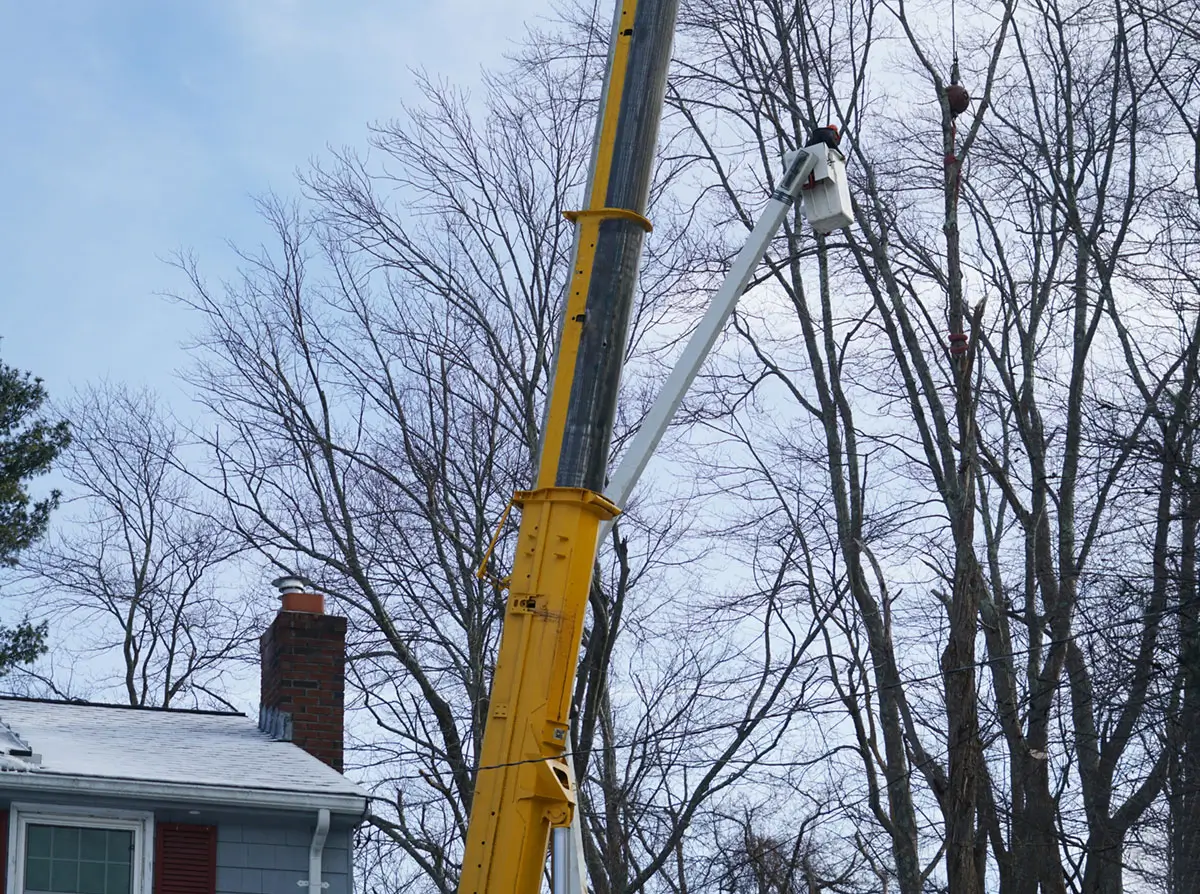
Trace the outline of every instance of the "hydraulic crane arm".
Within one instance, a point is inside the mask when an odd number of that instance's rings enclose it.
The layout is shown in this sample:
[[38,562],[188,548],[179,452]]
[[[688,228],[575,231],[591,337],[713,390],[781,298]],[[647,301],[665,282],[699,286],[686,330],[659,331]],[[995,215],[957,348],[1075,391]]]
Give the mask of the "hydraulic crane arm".
[[[822,177],[844,178],[839,154],[830,157],[827,144],[822,143],[787,153],[784,158],[784,173],[688,342],[609,481],[605,494],[609,501],[622,510],[696,377],[783,222],[806,186],[816,186],[810,179],[819,167]],[[553,835],[553,894],[584,894],[587,890],[580,823],[576,813],[569,828],[555,828]],[[850,204],[838,201],[840,214],[821,222],[818,232],[826,232],[848,222]],[[613,523],[613,518],[601,523],[599,538],[603,542]]]
[[543,434],[536,488],[513,497],[522,512],[470,817],[458,894],[537,894],[544,868],[551,826],[569,823],[576,798],[564,756],[568,745],[570,701],[601,523],[616,516],[618,508],[602,495],[629,317],[644,234],[651,228],[645,214],[678,0],[619,0],[594,150],[587,208],[569,215],[576,223],[574,256]]
[[[849,201],[839,156],[820,144],[788,154],[783,178],[609,487],[609,498],[603,495],[620,376],[643,236],[651,228],[645,214],[678,0],[618,0],[591,170],[587,209],[567,214],[576,224],[573,260],[548,403],[535,489],[514,495],[522,513],[471,811],[458,894],[536,894],[540,886],[551,829],[573,821],[575,789],[565,756],[569,740],[570,702],[599,537],[622,507],[787,212],[806,183],[813,188],[805,205],[815,229],[825,231],[847,224]],[[582,890],[582,869],[571,873]]]

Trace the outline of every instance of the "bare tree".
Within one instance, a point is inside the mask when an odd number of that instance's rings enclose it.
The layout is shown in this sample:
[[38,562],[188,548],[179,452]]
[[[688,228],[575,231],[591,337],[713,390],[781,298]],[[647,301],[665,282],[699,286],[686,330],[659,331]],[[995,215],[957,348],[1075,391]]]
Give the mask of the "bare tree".
[[[1200,36],[1200,22],[1196,10],[1158,2],[1134,3],[1138,21],[1133,33],[1154,84],[1173,114],[1160,124],[1173,151],[1173,175],[1164,179],[1164,211],[1170,222],[1157,242],[1151,284],[1190,347],[1188,357],[1163,395],[1156,421],[1160,436],[1147,446],[1159,459],[1165,475],[1176,474],[1177,498],[1166,510],[1168,518],[1177,513],[1179,527],[1165,551],[1164,586],[1174,603],[1164,610],[1164,627],[1174,627],[1176,663],[1164,660],[1159,668],[1177,668],[1178,689],[1168,709],[1167,833],[1170,891],[1185,892],[1200,886],[1200,598],[1197,593],[1197,503],[1196,400],[1191,372],[1200,317],[1200,280],[1197,251],[1200,223],[1196,208],[1200,186],[1200,66],[1193,49]],[[1131,348],[1142,340],[1128,339]]]
[[[1119,891],[1127,870],[1122,844],[1158,796],[1171,750],[1158,734],[1172,696],[1162,618],[1179,597],[1168,553],[1183,537],[1175,446],[1153,455],[1136,446],[1149,428],[1191,427],[1163,398],[1183,393],[1192,317],[1134,306],[1124,296],[1142,293],[1144,261],[1163,236],[1164,184],[1180,182],[1167,159],[1194,155],[1194,141],[1174,141],[1173,104],[1191,110],[1191,93],[1173,89],[1170,101],[1152,87],[1164,46],[1140,35],[1155,20],[1124,5],[996,7],[959,18],[959,47],[953,47],[903,5],[851,5],[696,3],[687,22],[696,63],[676,81],[679,118],[716,185],[709,225],[751,223],[740,197],[769,186],[774,156],[829,114],[847,127],[858,219],[845,233],[812,241],[786,231],[769,279],[744,303],[736,326],[747,350],[729,351],[712,384],[725,398],[724,434],[755,455],[763,497],[805,491],[813,506],[798,518],[827,517],[828,540],[812,547],[831,568],[834,548],[842,559],[828,586],[844,586],[856,611],[827,627],[828,679],[848,711],[875,820],[889,835],[899,889],[914,892],[936,883],[930,860],[944,849],[950,891],[983,890],[992,872],[1002,891]],[[975,103],[969,115],[955,119],[945,97],[961,48]],[[797,414],[813,423],[783,427],[773,420]],[[1165,278],[1189,293],[1179,271]],[[1109,429],[1104,408],[1120,407]],[[813,468],[829,475],[815,488]]]
[[[31,555],[22,580],[41,618],[54,618],[55,653],[88,657],[103,670],[96,682],[102,694],[112,690],[131,705],[162,707],[232,705],[229,685],[239,662],[248,662],[254,651],[255,619],[245,604],[234,560],[239,550],[203,493],[183,467],[191,457],[177,425],[163,414],[153,393],[105,385],[80,392],[61,408],[73,421],[74,440],[61,471],[69,488],[67,518]],[[64,680],[43,672],[41,682],[63,695]]]

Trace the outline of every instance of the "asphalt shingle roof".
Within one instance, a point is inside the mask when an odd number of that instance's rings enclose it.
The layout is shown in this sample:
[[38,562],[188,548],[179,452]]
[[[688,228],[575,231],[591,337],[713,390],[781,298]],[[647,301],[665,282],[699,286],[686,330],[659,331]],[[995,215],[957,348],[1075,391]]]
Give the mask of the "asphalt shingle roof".
[[258,729],[257,723],[240,714],[153,710],[70,703],[0,698],[0,744],[10,741],[12,733],[32,751],[34,758],[0,753],[0,786],[11,772],[24,770],[40,777],[61,776],[265,790],[365,797],[365,792],[336,771],[292,743],[276,741]]

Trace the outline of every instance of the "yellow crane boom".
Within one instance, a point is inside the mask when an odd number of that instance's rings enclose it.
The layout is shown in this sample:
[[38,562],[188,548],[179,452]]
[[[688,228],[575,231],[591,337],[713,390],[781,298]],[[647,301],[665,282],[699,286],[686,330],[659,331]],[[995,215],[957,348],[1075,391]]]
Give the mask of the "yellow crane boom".
[[619,0],[594,147],[587,209],[567,214],[576,224],[574,253],[542,441],[536,488],[513,496],[522,514],[470,817],[459,894],[536,894],[541,884],[551,827],[570,823],[576,797],[565,758],[569,741],[570,703],[601,523],[614,517],[620,510],[602,495],[630,311],[644,234],[651,228],[645,214],[678,0]]

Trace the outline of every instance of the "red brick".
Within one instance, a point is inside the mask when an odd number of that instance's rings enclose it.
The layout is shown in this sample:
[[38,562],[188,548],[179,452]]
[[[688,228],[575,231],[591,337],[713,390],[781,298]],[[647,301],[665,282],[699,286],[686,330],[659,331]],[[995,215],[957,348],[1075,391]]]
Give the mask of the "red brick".
[[343,766],[345,662],[345,642],[346,620],[338,617],[299,612],[280,612],[259,640],[262,665],[261,699],[264,706],[291,713],[295,743],[340,772]]

